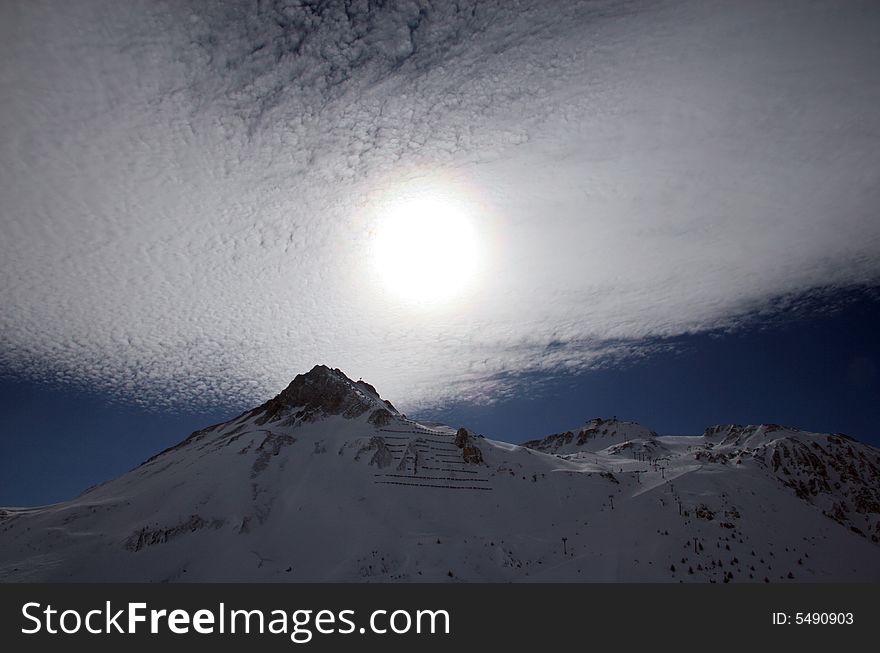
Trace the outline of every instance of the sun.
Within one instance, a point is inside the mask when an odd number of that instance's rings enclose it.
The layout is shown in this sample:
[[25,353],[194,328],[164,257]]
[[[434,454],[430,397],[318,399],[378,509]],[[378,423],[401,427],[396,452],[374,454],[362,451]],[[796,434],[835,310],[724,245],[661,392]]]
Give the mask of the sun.
[[415,304],[432,305],[447,302],[465,292],[473,280],[478,262],[477,239],[472,217],[464,204],[449,196],[438,193],[420,193],[415,195],[396,198],[386,203],[378,213],[373,252],[375,267],[386,290],[399,298]]

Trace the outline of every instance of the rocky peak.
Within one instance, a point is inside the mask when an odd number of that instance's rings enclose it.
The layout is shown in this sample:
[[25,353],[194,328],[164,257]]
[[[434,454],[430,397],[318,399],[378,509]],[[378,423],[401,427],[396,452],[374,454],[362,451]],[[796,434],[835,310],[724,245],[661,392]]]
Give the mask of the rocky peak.
[[307,373],[297,375],[293,380],[281,393],[258,408],[257,412],[262,414],[259,423],[282,419],[312,421],[326,415],[339,415],[349,419],[358,417],[370,410],[380,410],[397,414],[396,410],[391,403],[382,399],[372,385],[361,380],[354,382],[337,368],[332,369],[324,365],[317,365]]
[[578,429],[561,433],[554,434],[541,439],[525,442],[523,446],[548,453],[566,454],[581,451],[596,451],[623,442],[629,442],[635,440],[652,440],[658,434],[634,422],[621,421],[615,418],[606,419],[602,418],[594,418]]
[[720,447],[754,448],[781,438],[788,438],[801,433],[798,428],[784,426],[777,424],[768,423],[743,426],[735,424],[719,425],[711,426],[704,431],[703,436],[707,443]]

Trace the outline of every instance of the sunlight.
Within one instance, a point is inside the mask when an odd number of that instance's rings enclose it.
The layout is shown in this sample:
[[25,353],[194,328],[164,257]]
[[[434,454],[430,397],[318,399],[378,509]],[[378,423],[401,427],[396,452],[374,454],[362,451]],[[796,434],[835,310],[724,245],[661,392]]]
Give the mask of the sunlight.
[[429,192],[395,198],[385,204],[379,212],[373,250],[374,262],[385,288],[399,298],[413,303],[430,305],[446,302],[463,293],[472,281],[476,267],[478,251],[476,233],[466,207],[462,203],[442,194]]

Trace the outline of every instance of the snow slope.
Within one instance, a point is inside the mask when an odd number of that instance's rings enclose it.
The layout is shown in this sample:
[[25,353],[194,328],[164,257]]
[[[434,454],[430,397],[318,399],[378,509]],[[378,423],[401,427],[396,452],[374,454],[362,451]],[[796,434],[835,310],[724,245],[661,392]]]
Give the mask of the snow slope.
[[9,508],[0,511],[0,579],[7,581],[762,581],[880,581],[880,452],[842,436],[806,433],[771,425],[713,427],[701,436],[659,436],[636,424],[595,419],[582,429],[517,446],[442,425],[426,425],[404,418],[367,383],[352,381],[339,371],[320,366],[297,378],[276,398],[226,423],[203,429],[123,476],[93,488],[69,502],[31,509]]

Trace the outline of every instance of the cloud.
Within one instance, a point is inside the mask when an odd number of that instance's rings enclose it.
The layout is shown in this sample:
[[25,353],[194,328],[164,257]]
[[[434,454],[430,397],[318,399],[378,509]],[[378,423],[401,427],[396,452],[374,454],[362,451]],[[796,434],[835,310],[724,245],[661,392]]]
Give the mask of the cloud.
[[[642,355],[670,335],[736,326],[786,296],[876,283],[880,274],[880,131],[877,34],[880,10],[868,2],[533,2],[397,2],[153,3],[94,2],[3,4],[0,166],[0,274],[0,364],[7,373],[86,384],[150,405],[252,404],[282,388],[293,375],[321,361],[371,381],[397,404],[415,406],[462,397],[486,400],[510,390],[525,371],[580,371],[621,356]],[[370,260],[370,240],[381,198],[416,185],[449,189],[470,203],[485,254],[479,284],[443,310],[419,311],[383,293]]]

